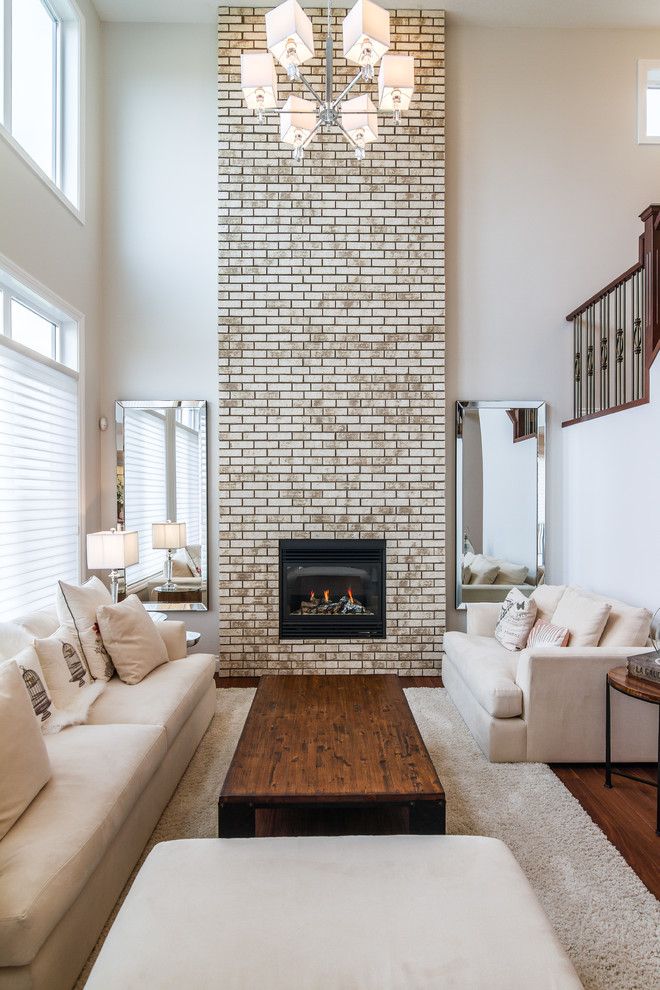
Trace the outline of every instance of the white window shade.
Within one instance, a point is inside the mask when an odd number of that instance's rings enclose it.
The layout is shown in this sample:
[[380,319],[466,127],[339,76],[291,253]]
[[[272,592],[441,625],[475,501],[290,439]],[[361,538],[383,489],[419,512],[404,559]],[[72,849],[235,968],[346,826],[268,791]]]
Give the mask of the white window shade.
[[199,433],[182,424],[177,422],[175,435],[176,457],[176,509],[175,516],[178,522],[186,522],[187,545],[201,545],[201,483],[200,440]]
[[149,410],[131,409],[126,411],[124,424],[126,457],[125,464],[125,490],[127,494],[125,510],[125,529],[138,531],[139,537],[139,563],[126,569],[126,581],[129,588],[147,579],[162,574],[165,560],[163,551],[152,547],[152,524],[167,518],[166,437],[166,421],[163,415]]
[[79,468],[78,383],[76,374],[26,354],[9,343],[0,340],[0,620],[8,620],[29,611],[54,605],[57,579],[76,583],[79,579]]

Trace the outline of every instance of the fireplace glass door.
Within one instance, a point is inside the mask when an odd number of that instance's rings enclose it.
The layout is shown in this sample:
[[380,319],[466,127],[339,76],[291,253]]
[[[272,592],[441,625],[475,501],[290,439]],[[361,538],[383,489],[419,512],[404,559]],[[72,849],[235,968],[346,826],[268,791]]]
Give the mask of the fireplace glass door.
[[280,540],[280,638],[383,638],[385,634],[385,540]]

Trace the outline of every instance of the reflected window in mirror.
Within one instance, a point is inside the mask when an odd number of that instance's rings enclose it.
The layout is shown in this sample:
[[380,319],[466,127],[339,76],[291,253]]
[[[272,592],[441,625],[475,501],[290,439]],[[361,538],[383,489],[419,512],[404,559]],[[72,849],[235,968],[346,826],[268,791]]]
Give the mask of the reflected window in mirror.
[[528,596],[545,578],[545,407],[544,402],[457,402],[456,410],[456,606],[461,609],[471,602],[500,602],[514,586]]
[[[155,402],[121,401],[116,404],[117,454],[117,521],[139,534],[139,562],[125,571],[124,593],[138,595],[149,610],[206,610],[208,602],[207,563],[206,403],[202,401],[172,401]],[[182,534],[175,547],[169,538],[163,543],[163,524],[177,522],[179,527],[167,527],[167,531]]]

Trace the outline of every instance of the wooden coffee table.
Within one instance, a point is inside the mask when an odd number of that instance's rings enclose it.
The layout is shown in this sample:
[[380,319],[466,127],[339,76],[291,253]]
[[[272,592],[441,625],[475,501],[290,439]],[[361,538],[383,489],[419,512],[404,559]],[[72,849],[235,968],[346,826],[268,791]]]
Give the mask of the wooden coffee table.
[[278,809],[305,809],[331,813],[337,809],[377,810],[403,823],[395,830],[423,834],[445,834],[445,794],[396,675],[262,676],[219,798],[219,837],[247,837],[256,835],[256,812]]

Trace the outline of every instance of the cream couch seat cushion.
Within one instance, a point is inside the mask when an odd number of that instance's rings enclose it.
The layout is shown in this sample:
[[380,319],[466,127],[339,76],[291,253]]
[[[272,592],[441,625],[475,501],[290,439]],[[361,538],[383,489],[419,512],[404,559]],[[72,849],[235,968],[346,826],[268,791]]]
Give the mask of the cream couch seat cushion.
[[469,636],[463,633],[451,631],[445,635],[444,646],[448,660],[482,706],[490,715],[501,718],[521,716],[523,699],[521,688],[515,682],[519,653],[507,650],[494,639],[486,636]]
[[442,988],[484,990],[579,990],[581,984],[520,867],[503,842],[487,837],[397,835],[329,837],[185,840],[158,844],[147,857],[112,927],[86,985],[86,990],[179,990],[183,988],[231,988],[235,990],[438,990]]
[[0,844],[0,955],[5,966],[29,964],[51,931],[77,897],[165,756],[166,742],[164,729],[156,726],[91,726],[85,725],[66,730],[45,740],[53,774],[51,779]]
[[145,724],[162,726],[166,729],[168,749],[187,719],[208,689],[215,670],[215,659],[212,655],[200,654],[161,665],[138,684],[128,685],[115,676],[107,683],[105,691],[90,711],[88,724]]

